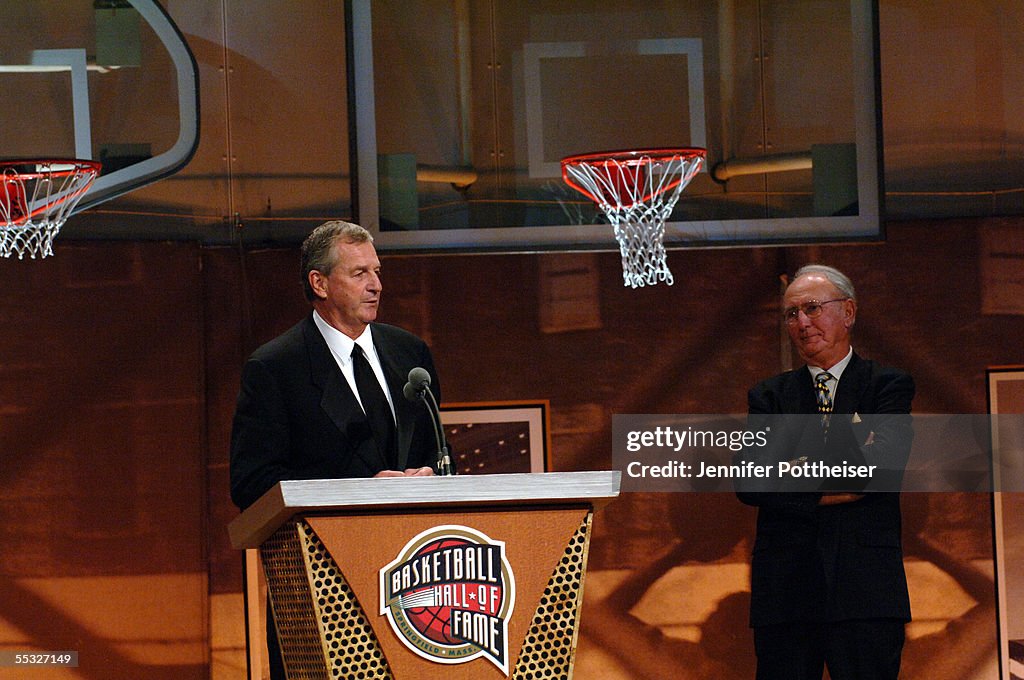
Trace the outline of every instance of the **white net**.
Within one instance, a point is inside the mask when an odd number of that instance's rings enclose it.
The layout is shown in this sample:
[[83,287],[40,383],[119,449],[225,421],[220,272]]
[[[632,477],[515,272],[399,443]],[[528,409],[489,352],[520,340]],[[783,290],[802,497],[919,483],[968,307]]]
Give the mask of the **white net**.
[[665,224],[683,190],[703,165],[704,155],[702,150],[687,149],[674,153],[646,154],[642,152],[611,154],[603,158],[567,159],[563,163],[566,182],[594,200],[613,226],[622,259],[624,284],[632,288],[664,282],[669,285],[675,282],[667,264],[667,254],[664,246]]
[[61,228],[99,173],[100,164],[90,161],[5,162],[0,167],[0,255],[7,258],[15,255],[22,260],[26,254],[33,258],[53,255],[52,243]]

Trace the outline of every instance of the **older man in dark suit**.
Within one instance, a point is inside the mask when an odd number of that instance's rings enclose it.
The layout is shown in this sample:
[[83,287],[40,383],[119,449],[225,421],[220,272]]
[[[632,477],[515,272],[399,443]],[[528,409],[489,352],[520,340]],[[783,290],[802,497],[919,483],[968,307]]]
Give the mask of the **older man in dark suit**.
[[[909,452],[912,435],[909,416],[915,386],[909,374],[861,358],[853,351],[850,338],[857,311],[856,294],[848,278],[833,268],[811,264],[798,271],[784,293],[783,314],[791,340],[806,365],[761,382],[747,396],[752,427],[773,423],[772,447],[744,452],[743,457],[762,464],[862,464],[890,474],[880,492],[859,493],[867,482],[822,480],[815,489],[807,484],[765,483],[738,487],[739,500],[758,507],[757,532],[751,563],[751,624],[754,630],[758,680],[821,680],[826,666],[832,680],[884,680],[898,678],[905,624],[911,616],[902,556],[899,493],[893,493]],[[780,414],[820,414],[816,416],[780,418]]]
[[[432,475],[438,451],[431,416],[423,404],[410,402],[402,394],[410,370],[420,366],[431,376],[430,388],[439,404],[439,384],[430,351],[422,340],[400,328],[375,322],[381,295],[380,263],[368,231],[355,224],[331,220],[311,233],[302,246],[303,288],[314,310],[294,327],[255,351],[244,366],[232,432],[230,470],[232,500],[243,510],[281,480]],[[273,624],[268,626],[272,678],[284,677],[275,640]]]
[[[233,501],[243,509],[280,481],[290,479],[317,479],[431,474],[437,451],[430,416],[422,404],[407,402],[401,394],[410,369],[421,366],[430,373],[433,395],[440,401],[439,386],[430,351],[423,341],[398,327],[375,323],[381,293],[380,264],[369,233],[357,225],[334,221],[321,226],[306,239],[302,251],[305,293],[313,305],[312,313],[288,331],[255,351],[245,364],[232,433],[231,452],[231,488]],[[386,400],[385,413],[394,431],[375,434],[357,380],[357,369],[368,364]]]

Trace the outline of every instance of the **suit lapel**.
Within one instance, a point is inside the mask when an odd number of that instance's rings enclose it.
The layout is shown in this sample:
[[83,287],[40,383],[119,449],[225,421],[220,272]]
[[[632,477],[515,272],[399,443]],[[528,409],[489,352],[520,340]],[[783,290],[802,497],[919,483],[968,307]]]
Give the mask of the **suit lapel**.
[[[312,382],[321,392],[320,405],[341,433],[348,433],[352,422],[365,421],[365,415],[319,330],[309,315],[304,328],[304,336],[310,360]],[[360,445],[353,446],[353,453],[364,460],[369,469],[384,469],[388,467],[371,440],[370,446]]]
[[787,397],[787,402],[797,406],[797,413],[817,413],[817,398],[814,391],[812,378],[809,370],[806,365],[793,372],[793,380],[791,384],[792,393]]
[[854,353],[840,380],[834,400],[834,413],[840,413],[851,414],[857,412],[863,385],[865,384],[865,371],[869,370],[869,364],[863,361]]
[[[813,387],[813,383],[809,369],[806,365],[793,372],[786,402],[796,406],[795,414],[817,414],[817,398]],[[799,435],[796,442],[794,458],[804,455],[816,455],[820,450],[823,444],[823,433],[817,418],[799,418],[797,422]]]

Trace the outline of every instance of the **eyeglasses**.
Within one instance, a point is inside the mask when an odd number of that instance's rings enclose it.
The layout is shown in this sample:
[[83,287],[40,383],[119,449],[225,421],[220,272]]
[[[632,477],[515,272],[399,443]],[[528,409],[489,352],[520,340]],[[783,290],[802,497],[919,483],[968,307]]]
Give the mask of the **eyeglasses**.
[[783,312],[783,317],[787,324],[792,325],[798,323],[799,313],[802,312],[808,318],[817,318],[822,314],[824,305],[835,302],[840,302],[848,300],[850,298],[840,298],[823,301],[812,300],[795,307],[786,308]]

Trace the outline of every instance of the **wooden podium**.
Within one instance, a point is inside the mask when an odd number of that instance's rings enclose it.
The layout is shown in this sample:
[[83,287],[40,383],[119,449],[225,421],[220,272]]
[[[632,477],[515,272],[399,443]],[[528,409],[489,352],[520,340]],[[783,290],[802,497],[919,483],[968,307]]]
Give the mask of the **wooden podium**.
[[478,679],[511,677],[535,680],[571,677],[577,638],[593,511],[619,495],[619,471],[401,478],[282,481],[228,526],[234,548],[259,548],[289,678],[451,678]]

